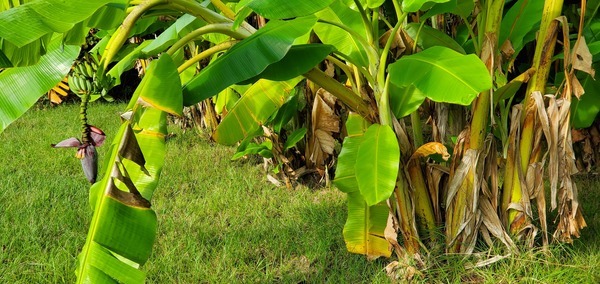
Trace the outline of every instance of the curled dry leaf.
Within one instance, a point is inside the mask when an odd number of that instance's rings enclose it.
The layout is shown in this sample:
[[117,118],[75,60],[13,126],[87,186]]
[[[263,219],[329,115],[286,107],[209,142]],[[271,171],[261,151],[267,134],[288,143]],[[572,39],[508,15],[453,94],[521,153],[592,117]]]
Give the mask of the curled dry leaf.
[[450,158],[450,154],[448,152],[446,147],[442,144],[438,142],[429,142],[419,147],[413,154],[410,159],[411,160],[416,159],[422,157],[426,157],[434,154],[438,154],[442,155],[442,158],[446,161]]
[[307,163],[309,167],[323,168],[326,158],[333,153],[335,145],[335,140],[332,135],[332,133],[339,133],[339,118],[334,112],[333,108],[335,104],[335,97],[323,89],[319,89],[315,96],[311,116],[311,133],[306,150]]

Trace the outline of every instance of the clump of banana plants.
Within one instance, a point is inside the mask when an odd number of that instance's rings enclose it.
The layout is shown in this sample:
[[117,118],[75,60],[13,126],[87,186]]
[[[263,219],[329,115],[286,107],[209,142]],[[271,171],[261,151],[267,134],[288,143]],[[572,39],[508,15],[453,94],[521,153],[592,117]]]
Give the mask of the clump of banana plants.
[[[129,114],[113,143],[105,177],[94,184],[90,193],[94,216],[77,271],[80,282],[142,282],[144,277],[139,268],[148,258],[155,235],[156,220],[150,201],[162,168],[167,114],[181,116],[183,107],[205,102],[202,110],[221,114],[211,136],[217,143],[239,146],[239,156],[255,153],[278,158],[280,169],[287,171],[284,153],[303,138],[305,165],[329,171],[328,157],[337,160],[333,184],[348,195],[348,217],[342,233],[348,250],[372,258],[396,256],[422,265],[424,252],[439,248],[449,253],[469,253],[499,244],[508,252],[516,251],[521,243],[533,245],[540,240],[544,246],[549,243],[544,175],[550,182],[550,210],[557,210],[558,215],[552,240],[569,242],[585,225],[572,176],[576,171],[570,126],[586,109],[584,92],[593,92],[594,65],[598,63],[597,17],[588,16],[585,4],[562,17],[562,0],[519,0],[509,3],[502,0],[465,1],[461,0],[299,1],[259,0],[238,2],[173,0],[146,0],[114,3],[110,1],[90,1],[76,14],[57,11],[69,25],[36,26],[36,21],[16,22],[15,17],[43,17],[41,9],[33,4],[9,10],[12,16],[0,19],[0,38],[18,48],[44,41],[48,33],[66,33],[73,42],[90,27],[106,27],[105,36],[96,46],[101,59],[94,72],[79,63],[71,80],[82,93],[97,92],[101,87],[78,81],[82,78],[114,78],[110,85],[119,84],[120,73],[133,67],[136,60],[154,58],[127,108]],[[284,143],[281,130],[293,111],[294,89],[309,90],[304,125],[296,125]],[[156,38],[129,44],[129,37],[164,29]],[[1,27],[11,24],[30,28],[26,36],[10,33]],[[10,63],[26,62],[6,48],[1,49]],[[570,23],[579,23],[576,36],[568,29]],[[39,0],[60,6],[59,1]],[[57,81],[69,71],[61,70]]]

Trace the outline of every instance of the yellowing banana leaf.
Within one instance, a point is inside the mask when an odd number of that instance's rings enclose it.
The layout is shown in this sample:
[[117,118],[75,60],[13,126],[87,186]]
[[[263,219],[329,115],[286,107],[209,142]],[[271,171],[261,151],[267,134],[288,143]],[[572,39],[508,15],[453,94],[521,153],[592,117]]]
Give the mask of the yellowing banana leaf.
[[390,82],[399,87],[404,87],[413,85],[417,88],[426,96],[432,100],[438,102],[445,102],[465,105],[469,105],[476,96],[481,92],[490,89],[492,86],[491,78],[483,62],[474,54],[464,55],[445,47],[439,46],[434,46],[422,52],[412,55],[403,57],[396,62],[390,65],[389,70]]
[[[371,46],[364,46],[359,39],[340,28],[329,24],[321,23],[317,23],[314,27],[315,32],[323,43],[332,45],[341,53],[348,57],[353,63],[363,67],[368,66],[370,61],[367,50]],[[351,9],[346,5],[342,3],[338,0],[333,2],[329,7],[321,11],[316,14],[320,19],[344,25],[356,32],[357,35],[366,39],[366,31],[359,12]]]
[[[132,105],[132,118],[123,123],[111,146],[110,156],[107,160],[105,175],[102,180],[93,185],[90,194],[90,202],[94,212],[85,246],[79,256],[79,264],[76,272],[78,283],[144,283],[145,274],[138,268],[147,261],[151,253],[156,234],[157,219],[149,201],[157,184],[164,161],[167,113],[161,110],[172,110],[178,102],[181,108],[181,88],[172,88],[180,85],[176,67],[168,55],[164,55],[152,62],[132,101],[137,103]],[[153,86],[149,81],[156,81],[159,76],[165,86]]]
[[272,115],[280,107],[284,104],[295,85],[302,80],[302,77],[298,77],[291,80],[279,82],[264,80],[260,80],[251,86],[242,96],[231,110],[220,123],[213,134],[213,139],[221,144],[227,145],[231,145],[243,139],[250,133],[252,133]]
[[361,194],[369,206],[377,204],[389,198],[395,187],[398,174],[400,159],[400,152],[398,142],[395,134],[391,127],[385,125],[373,124],[368,128],[363,137],[363,140],[358,149],[355,168],[358,185]]
[[247,7],[249,7],[258,14],[269,19],[286,19],[304,16],[311,15],[325,8],[331,4],[333,0],[308,1],[302,0],[273,0],[269,1],[259,0],[254,0],[247,4]]
[[75,6],[73,1],[47,0],[40,0],[27,3],[0,13],[0,37],[20,47],[32,42],[48,34],[57,33],[64,33],[71,29],[76,24],[88,18],[100,8],[107,4],[124,9],[127,6],[128,0],[99,0],[77,1]]
[[9,68],[0,73],[0,133],[11,123],[25,113],[42,95],[46,93],[60,82],[68,73],[73,62],[79,53],[79,47],[69,46],[61,46],[61,36],[55,36],[50,43],[48,47],[48,53],[35,65],[24,67]]
[[363,197],[359,192],[352,192],[348,194],[348,218],[344,227],[343,232],[344,237],[348,251],[354,253],[363,254],[372,259],[382,256],[387,257],[391,257],[391,251],[389,243],[385,238],[385,229],[387,225],[389,210],[388,206],[384,203],[379,203],[372,206],[368,206]]
[[252,35],[236,45],[223,55],[209,65],[183,87],[184,105],[191,105],[215,95],[230,85],[246,80],[259,74],[269,65],[282,59],[290,48],[295,38],[299,37],[309,32],[316,21],[315,17],[307,17],[286,21],[271,21]]

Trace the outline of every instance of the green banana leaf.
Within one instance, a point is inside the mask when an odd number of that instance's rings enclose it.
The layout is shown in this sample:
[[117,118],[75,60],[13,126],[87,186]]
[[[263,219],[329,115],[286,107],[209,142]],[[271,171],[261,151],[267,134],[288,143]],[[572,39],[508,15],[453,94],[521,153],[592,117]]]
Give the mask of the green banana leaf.
[[382,5],[385,1],[386,0],[368,0],[366,1],[367,5],[366,6],[371,9],[373,9],[377,8]]
[[435,3],[444,3],[449,1],[451,0],[406,0],[402,1],[402,11],[405,12],[416,12],[420,10],[426,10],[430,8],[431,8],[432,4]]
[[295,85],[302,80],[302,77],[298,77],[291,80],[278,82],[276,81],[260,80],[254,84],[246,91],[227,115],[223,119],[216,129],[212,136],[214,140],[221,144],[228,145],[232,145],[248,136],[251,133],[253,133],[273,115],[286,101]]
[[80,48],[72,46],[61,46],[62,37],[57,35],[50,42],[48,46],[48,53],[35,65],[24,67],[9,68],[0,73],[0,133],[11,123],[25,113],[41,96],[52,88],[66,76],[79,53]]
[[[578,99],[574,98],[571,105],[572,113],[572,119],[573,127],[578,128],[586,128],[591,126],[596,119],[597,116],[600,111],[600,80],[596,79],[594,80],[591,75],[586,74],[582,83],[585,93]],[[600,67],[600,63],[595,65]]]
[[346,193],[350,193],[359,191],[358,182],[357,184],[355,166],[356,164],[357,154],[359,147],[363,141],[363,135],[344,138],[342,148],[338,158],[335,174],[335,178],[333,182],[339,190]]
[[391,257],[391,251],[389,243],[385,238],[384,232],[387,225],[389,210],[388,206],[383,202],[372,206],[368,206],[363,197],[359,192],[352,192],[348,194],[348,217],[343,230],[343,234],[346,245],[349,252],[366,255],[371,259],[382,256],[387,257]]
[[[152,62],[145,77],[140,84],[132,101],[137,103],[133,104],[132,118],[123,123],[111,146],[110,156],[106,163],[106,173],[103,179],[93,185],[90,192],[90,204],[94,212],[85,246],[79,256],[79,261],[76,273],[78,283],[144,283],[145,274],[138,268],[147,261],[151,253],[156,234],[157,219],[149,201],[157,184],[164,161],[167,114],[164,110],[180,109],[173,106],[182,102],[180,88],[172,88],[180,85],[176,67],[168,55],[162,55],[159,59]],[[159,77],[166,86],[154,88],[152,84]]]
[[6,40],[19,47],[26,45],[48,34],[57,33],[63,33],[73,28],[74,25],[90,17],[100,8],[108,4],[121,9],[125,9],[128,4],[128,0],[98,0],[76,1],[44,0],[40,0],[27,3],[0,13],[0,38]]
[[4,39],[0,39],[0,48],[7,58],[12,66],[16,67],[20,67],[33,65],[37,63],[43,55],[45,55],[48,51],[47,46],[52,38],[54,34],[47,34],[36,40],[21,47],[19,47]]
[[144,48],[142,52],[148,56],[153,56],[165,50],[179,39],[195,29],[199,28],[205,25],[206,23],[191,15],[185,14],[179,18],[159,35],[158,37],[154,39],[152,43]]
[[[356,65],[364,67],[368,66],[370,61],[368,52],[366,51],[369,46],[364,46],[359,39],[338,27],[323,23],[317,23],[314,27],[314,31],[323,43],[334,46],[338,51],[348,57]],[[329,7],[317,13],[317,18],[344,25],[354,31],[360,36],[366,39],[366,31],[359,12],[353,10],[338,0],[333,2]]]
[[413,85],[426,96],[432,100],[438,102],[445,102],[465,105],[469,105],[476,96],[481,92],[490,89],[492,86],[491,78],[485,66],[475,54],[463,55],[455,51],[445,47],[435,46],[424,51],[413,55],[403,57],[389,66],[389,70],[390,82],[398,87],[405,87]]
[[358,149],[363,140],[363,134],[365,133],[369,126],[368,122],[358,114],[354,113],[350,113],[346,121],[346,129],[348,136],[344,138],[344,139],[341,151],[338,157],[335,174],[333,182],[340,191],[348,193],[355,192],[359,190],[356,178],[356,172],[355,168]]
[[513,58],[517,56],[518,54],[528,42],[535,40],[536,32],[538,31],[543,12],[544,0],[519,0],[507,11],[502,20],[499,35],[499,45],[503,45],[507,39],[509,40],[515,52]]
[[260,15],[269,19],[286,19],[304,16],[311,15],[325,8],[331,4],[333,0],[308,1],[302,0],[273,0],[269,1],[259,0],[255,0],[248,3],[247,6]]
[[284,144],[284,151],[293,147],[305,136],[307,132],[307,128],[303,127],[296,130],[289,135],[286,140]]
[[121,84],[120,77],[122,73],[133,68],[136,60],[145,57],[143,51],[145,48],[153,43],[153,40],[146,40],[142,42],[130,52],[126,55],[114,65],[111,68],[106,74],[115,79],[115,86]]
[[344,141],[342,149],[337,162],[334,184],[342,191],[348,193],[348,215],[346,223],[343,230],[343,235],[348,251],[353,253],[364,254],[372,258],[382,256],[389,257],[391,253],[389,245],[384,236],[384,232],[387,222],[389,209],[385,203],[379,203],[369,207],[360,192],[356,177],[358,169],[354,168],[357,163],[357,154],[359,147],[362,143],[364,134],[368,126],[368,122],[359,115],[351,113],[346,122],[346,127],[348,134]]
[[398,142],[395,134],[391,127],[386,125],[372,124],[364,134],[356,155],[356,161],[355,168],[358,187],[367,205],[372,206],[384,201],[390,197],[395,187],[398,174],[400,159],[400,151]]
[[236,45],[223,55],[209,65],[183,87],[184,105],[191,105],[213,96],[229,86],[253,77],[261,73],[269,65],[282,59],[291,47],[294,39],[309,32],[317,20],[313,16],[286,21],[271,21],[252,35]]
[[426,25],[421,26],[419,23],[411,23],[406,25],[404,29],[411,38],[416,40],[418,46],[425,50],[431,47],[436,46],[443,46],[449,48],[462,54],[466,53],[464,49],[452,38],[443,32]]
[[435,15],[446,13],[450,13],[461,16],[466,18],[470,15],[474,8],[474,2],[471,0],[451,0],[444,3],[438,3],[434,4],[432,8],[428,10],[425,14],[421,15],[422,19],[426,19],[431,17]]
[[400,119],[408,115],[417,110],[426,98],[424,94],[418,89],[414,85],[410,85],[405,87],[399,87],[393,84],[389,84],[390,107],[396,118]]
[[258,75],[242,82],[239,84],[249,84],[255,82],[260,79],[265,79],[275,81],[283,81],[291,79],[301,75],[307,72],[326,58],[334,50],[333,46],[322,44],[304,44],[292,46],[290,49],[281,60],[270,65]]

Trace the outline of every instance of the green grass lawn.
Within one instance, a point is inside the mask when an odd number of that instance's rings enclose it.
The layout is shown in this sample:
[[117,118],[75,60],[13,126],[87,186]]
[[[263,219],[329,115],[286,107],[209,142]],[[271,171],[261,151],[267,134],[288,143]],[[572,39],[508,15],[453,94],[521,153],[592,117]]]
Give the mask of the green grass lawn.
[[[301,187],[294,190],[276,188],[267,182],[260,166],[248,161],[229,161],[234,149],[210,143],[205,136],[171,127],[174,137],[167,142],[167,160],[159,187],[152,202],[159,219],[159,228],[153,254],[145,267],[149,283],[323,283],[389,283],[383,268],[390,260],[367,261],[364,257],[346,252],[341,232],[346,218],[345,195],[334,189],[312,189]],[[79,136],[78,106],[65,105],[49,109],[31,110],[0,135],[0,231],[0,283],[69,283],[75,280],[76,257],[84,243],[91,214],[87,198],[89,186],[72,149],[53,149],[49,145],[72,136]],[[458,282],[470,280],[489,283],[600,283],[600,177],[579,178],[580,198],[589,227],[584,229],[582,237],[572,245],[554,245],[547,255],[535,250],[515,255],[484,268],[468,271],[464,267],[466,260],[459,256],[437,256],[426,259],[430,266],[419,282]],[[119,112],[125,105],[94,103],[90,109],[90,122],[104,130],[111,140],[119,123]],[[101,161],[109,147],[99,147]]]

